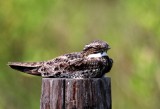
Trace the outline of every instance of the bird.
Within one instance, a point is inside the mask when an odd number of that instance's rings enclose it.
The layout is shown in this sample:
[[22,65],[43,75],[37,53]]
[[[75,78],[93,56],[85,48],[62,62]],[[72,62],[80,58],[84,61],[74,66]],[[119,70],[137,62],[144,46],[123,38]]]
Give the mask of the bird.
[[113,63],[113,59],[108,56],[107,52],[110,48],[109,44],[107,42],[99,40],[95,40],[90,43],[86,45],[85,46],[82,51],[78,52],[75,52],[62,55],[55,58],[47,61],[35,62],[8,62],[8,64],[11,68],[28,74],[40,76],[43,78],[100,78],[102,77],[111,70]]

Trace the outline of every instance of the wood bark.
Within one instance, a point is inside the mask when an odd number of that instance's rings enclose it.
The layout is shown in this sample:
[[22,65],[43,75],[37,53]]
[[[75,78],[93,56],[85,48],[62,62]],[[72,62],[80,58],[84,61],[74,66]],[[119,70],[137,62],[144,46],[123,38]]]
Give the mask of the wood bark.
[[72,79],[54,78],[43,78],[42,81],[42,89],[41,100],[41,104],[40,108],[43,109],[111,109],[111,79],[108,77],[102,77],[104,78],[100,78],[82,79]]

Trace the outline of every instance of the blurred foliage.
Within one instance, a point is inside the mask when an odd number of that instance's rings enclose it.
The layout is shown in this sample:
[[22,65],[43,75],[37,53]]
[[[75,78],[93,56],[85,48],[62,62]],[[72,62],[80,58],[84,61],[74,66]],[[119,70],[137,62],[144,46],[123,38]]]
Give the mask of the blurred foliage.
[[160,102],[160,51],[159,47],[160,41],[160,4],[158,0],[129,0],[125,1],[119,0],[78,0],[80,1],[71,0],[67,1],[63,0],[6,0],[4,1],[0,0],[0,53],[1,57],[0,66],[0,109],[39,109],[41,88],[41,77],[35,77],[20,73],[12,70],[8,67],[6,65],[8,61],[39,61],[51,59],[62,54],[82,50],[83,46],[93,40],[98,39],[105,40],[110,44],[112,48],[109,52],[110,57],[114,58],[114,65],[112,71],[107,75],[112,77],[112,95],[113,109],[159,109],[160,107],[159,100]]

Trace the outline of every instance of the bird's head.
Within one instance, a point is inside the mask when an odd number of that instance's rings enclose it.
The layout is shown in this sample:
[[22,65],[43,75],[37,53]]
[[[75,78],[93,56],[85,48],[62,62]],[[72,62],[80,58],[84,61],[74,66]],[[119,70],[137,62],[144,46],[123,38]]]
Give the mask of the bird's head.
[[85,46],[83,50],[84,55],[90,57],[100,57],[107,56],[107,52],[110,48],[110,46],[108,45],[109,44],[103,41],[97,40],[95,41],[94,41],[86,45]]

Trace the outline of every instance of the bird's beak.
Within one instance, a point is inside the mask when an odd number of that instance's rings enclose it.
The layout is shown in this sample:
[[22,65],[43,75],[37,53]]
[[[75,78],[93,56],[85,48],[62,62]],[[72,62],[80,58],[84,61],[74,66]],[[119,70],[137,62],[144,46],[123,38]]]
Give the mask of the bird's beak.
[[111,47],[109,45],[107,50],[111,49]]

